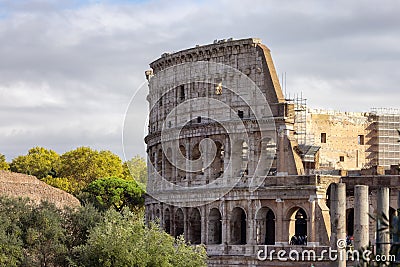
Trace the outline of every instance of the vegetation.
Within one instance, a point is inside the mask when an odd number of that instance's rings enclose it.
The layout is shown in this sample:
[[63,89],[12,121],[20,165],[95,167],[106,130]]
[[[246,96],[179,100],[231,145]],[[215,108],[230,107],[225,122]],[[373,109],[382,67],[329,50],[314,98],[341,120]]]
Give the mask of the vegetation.
[[68,178],[69,181],[76,183],[75,191],[81,190],[96,179],[106,177],[122,177],[122,172],[123,172],[121,159],[116,155],[109,151],[100,151],[93,150],[88,147],[78,147],[80,148],[64,153],[60,158],[59,178],[60,177]]
[[108,178],[98,179],[89,184],[83,191],[79,198],[85,202],[91,203],[100,210],[106,210],[112,207],[118,211],[121,211],[125,206],[133,210],[142,208],[144,204],[144,190],[133,180],[125,180],[117,177]]
[[206,254],[203,246],[188,246],[182,238],[175,239],[166,233],[157,225],[146,226],[143,221],[143,211],[133,212],[126,208],[119,212],[113,209],[105,211],[99,211],[92,206],[88,205],[77,210],[67,209],[61,211],[51,204],[43,203],[38,206],[33,206],[23,199],[12,199],[0,197],[0,266],[28,266],[32,267],[50,266],[59,267],[70,266],[83,267],[88,266],[111,267],[160,266],[189,267],[206,266]]
[[9,165],[6,161],[6,159],[4,155],[2,154],[0,154],[0,170],[7,170],[9,169]]
[[80,147],[62,154],[61,156],[54,151],[41,147],[35,147],[30,149],[26,155],[19,156],[13,159],[10,165],[7,163],[4,155],[0,154],[0,170],[10,170],[14,172],[22,173],[35,176],[50,185],[61,189],[69,193],[76,195],[80,195],[83,189],[88,187],[89,184],[99,179],[107,177],[116,177],[127,180],[134,181],[144,190],[147,182],[147,168],[145,160],[141,156],[136,156],[129,160],[123,163],[121,159],[116,155],[109,151],[100,151],[94,150],[88,147]]
[[126,161],[123,165],[123,174],[125,178],[129,180],[133,179],[140,183],[142,185],[146,185],[147,183],[147,168],[145,160],[141,157],[137,155],[130,160]]
[[60,156],[54,151],[46,149],[42,147],[34,147],[29,150],[27,155],[17,157],[13,159],[10,165],[11,171],[21,173],[27,174],[35,176],[40,179],[44,178],[48,176],[56,176],[56,169],[59,163]]

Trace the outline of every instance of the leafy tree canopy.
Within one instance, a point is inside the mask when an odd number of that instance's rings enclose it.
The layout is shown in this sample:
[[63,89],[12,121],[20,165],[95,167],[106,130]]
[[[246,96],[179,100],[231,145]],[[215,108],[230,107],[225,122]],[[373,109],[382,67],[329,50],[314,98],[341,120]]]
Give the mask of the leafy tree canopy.
[[116,177],[122,177],[123,173],[121,159],[116,155],[109,151],[100,151],[94,150],[88,147],[80,147],[76,149],[65,153],[60,158],[59,177],[67,178],[71,181],[75,182],[78,186],[74,189],[77,191],[85,187],[90,183],[98,178],[115,176]]
[[129,180],[132,179],[137,180],[135,181],[139,182],[145,186],[147,183],[147,167],[145,159],[138,155],[129,160],[125,162],[124,161],[123,167],[124,177]]
[[133,212],[126,208],[119,212],[111,209],[103,213],[89,205],[78,209],[71,209],[59,210],[53,205],[46,203],[38,205],[32,205],[25,199],[4,198],[0,196],[0,266],[20,267],[24,266],[35,267],[47,266],[60,267],[66,266],[85,267],[125,267],[138,266],[149,267],[154,266],[177,267],[201,267],[206,266],[206,254],[204,246],[191,246],[185,243],[182,237],[175,239],[166,233],[157,225],[145,226],[143,219],[143,211]]
[[146,227],[140,214],[136,214],[124,209],[122,213],[111,210],[106,212],[104,221],[91,230],[86,244],[76,248],[75,252],[77,256],[75,266],[119,267],[132,266],[154,266],[177,267],[199,267],[206,266],[206,254],[204,246],[191,246],[185,243],[182,238],[175,239],[163,231],[158,225],[153,225]]
[[35,176],[40,179],[41,179],[49,175],[52,176],[56,176],[56,169],[58,165],[60,157],[55,151],[46,149],[42,147],[34,147],[29,150],[27,155],[17,157],[13,159],[10,165],[11,171],[21,173],[27,174]]
[[138,185],[136,181],[132,180],[125,180],[117,177],[108,178],[98,179],[90,183],[83,191],[80,197],[84,202],[89,202],[91,203],[100,210],[106,210],[112,207],[119,211],[124,207],[128,207],[132,210],[136,210],[142,208],[144,204],[144,190]]
[[0,154],[0,170],[7,170],[9,169],[9,165],[6,161],[6,159],[4,155],[2,154]]

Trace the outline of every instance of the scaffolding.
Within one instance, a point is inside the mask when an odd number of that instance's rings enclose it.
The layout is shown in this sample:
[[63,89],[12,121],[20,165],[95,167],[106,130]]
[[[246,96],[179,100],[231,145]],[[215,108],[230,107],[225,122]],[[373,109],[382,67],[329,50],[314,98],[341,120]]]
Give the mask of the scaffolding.
[[294,120],[294,134],[297,141],[299,145],[304,145],[309,142],[307,142],[307,99],[303,98],[302,92],[300,95],[297,94],[292,98],[287,99],[288,102],[294,104],[294,109],[295,113]]
[[371,115],[373,119],[374,129],[372,137],[372,142],[373,152],[375,156],[375,162],[377,166],[382,166],[386,169],[390,169],[390,165],[398,165],[400,162],[400,109],[386,108],[372,108]]

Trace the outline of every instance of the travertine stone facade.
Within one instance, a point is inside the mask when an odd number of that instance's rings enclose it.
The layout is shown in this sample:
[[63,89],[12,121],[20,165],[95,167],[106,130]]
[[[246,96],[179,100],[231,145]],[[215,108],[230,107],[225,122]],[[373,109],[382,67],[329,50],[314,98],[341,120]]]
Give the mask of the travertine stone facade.
[[[149,83],[149,129],[146,138],[148,161],[148,181],[146,203],[146,221],[158,220],[162,227],[173,236],[183,235],[192,244],[206,244],[210,266],[295,266],[290,262],[282,262],[276,259],[261,261],[256,257],[260,249],[267,249],[267,253],[280,250],[292,250],[301,251],[312,248],[317,254],[331,245],[331,224],[336,225],[330,216],[330,193],[333,183],[346,183],[346,201],[340,200],[347,212],[340,210],[340,225],[347,225],[335,238],[354,235],[354,186],[359,185],[369,185],[369,210],[375,212],[377,187],[383,185],[390,188],[390,205],[394,209],[400,183],[399,176],[371,176],[347,177],[310,174],[319,170],[358,170],[373,165],[375,141],[373,131],[376,127],[376,120],[368,113],[345,113],[309,110],[306,122],[308,144],[298,144],[295,137],[295,105],[286,101],[281,90],[269,49],[257,38],[237,40],[221,40],[209,45],[199,46],[171,54],[166,53],[150,64],[151,69],[145,73]],[[328,259],[324,257],[319,266],[331,266]],[[296,266],[310,266],[312,262],[295,262]],[[373,221],[369,220],[369,229],[375,230]],[[370,241],[375,233],[370,232]]]
[[[208,253],[216,261],[210,260],[210,266],[228,266],[226,262],[240,256],[255,259],[259,245],[267,245],[287,247],[291,239],[295,235],[307,240],[307,244],[314,246],[328,245],[330,232],[329,211],[326,204],[326,189],[332,181],[338,181],[338,177],[303,176],[304,170],[302,159],[295,150],[297,144],[293,136],[294,111],[293,105],[286,102],[283,96],[269,50],[257,39],[219,41],[211,45],[201,46],[171,54],[165,54],[150,65],[152,69],[146,72],[149,83],[149,133],[145,140],[147,144],[149,179],[147,191],[149,195],[146,200],[146,221],[159,220],[165,230],[175,236],[183,234],[187,240],[194,244],[206,244]],[[260,129],[265,121],[274,123],[264,130]],[[214,148],[205,144],[203,139],[209,139],[215,144]],[[219,265],[219,256],[227,256],[225,264]],[[250,187],[254,180],[261,181],[255,190]],[[207,199],[210,195],[214,196],[219,192],[224,192],[217,199]],[[230,108],[226,110],[217,105],[224,102]],[[260,98],[266,98],[266,103],[260,102]],[[177,128],[180,134],[173,134]],[[262,95],[257,95],[257,87]],[[209,62],[221,65],[207,64]],[[232,72],[229,68],[237,70]]]

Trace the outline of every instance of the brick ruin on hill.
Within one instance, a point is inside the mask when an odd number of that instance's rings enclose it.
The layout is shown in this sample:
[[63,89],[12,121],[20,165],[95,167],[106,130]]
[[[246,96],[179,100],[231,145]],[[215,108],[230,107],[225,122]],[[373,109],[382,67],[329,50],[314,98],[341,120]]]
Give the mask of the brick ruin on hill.
[[79,207],[80,203],[78,199],[64,191],[46,184],[35,177],[34,176],[17,173],[6,171],[0,171],[0,195],[12,197],[17,197],[28,198],[34,203],[39,203],[45,201],[55,204],[55,206],[59,208],[70,207]]

